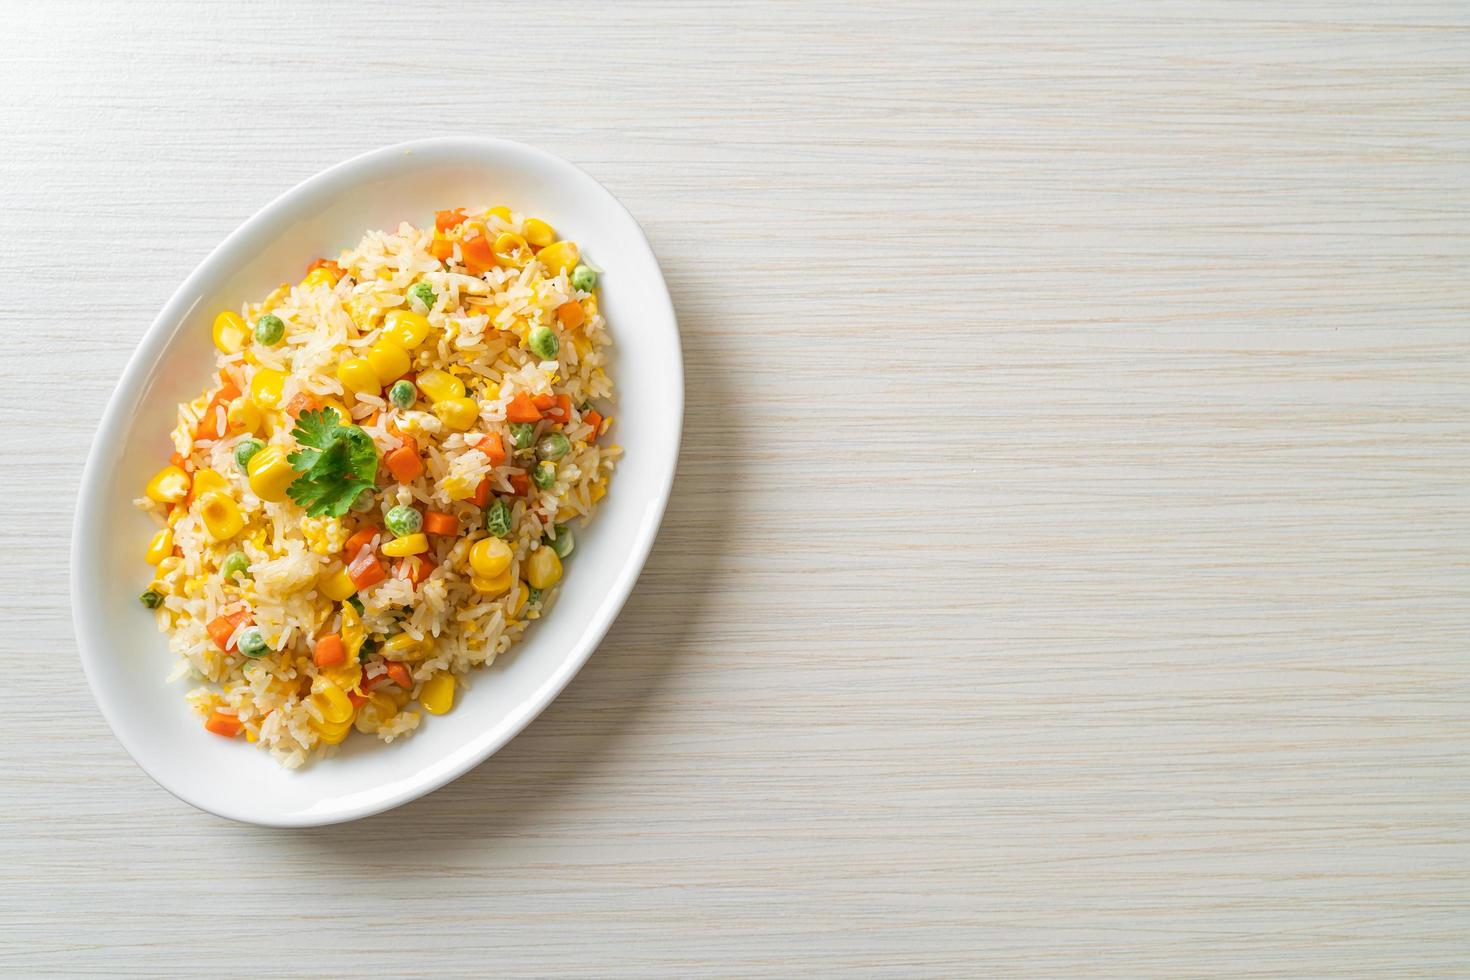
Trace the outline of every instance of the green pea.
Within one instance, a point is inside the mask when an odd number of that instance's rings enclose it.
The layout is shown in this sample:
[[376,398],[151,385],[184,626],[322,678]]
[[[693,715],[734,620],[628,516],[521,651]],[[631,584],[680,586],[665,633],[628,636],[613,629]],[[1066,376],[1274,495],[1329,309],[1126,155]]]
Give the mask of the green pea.
[[530,448],[534,440],[535,423],[513,423],[510,428],[512,445],[517,450],[524,450]]
[[531,351],[544,360],[550,360],[556,358],[559,351],[559,342],[555,333],[547,327],[543,326],[534,329],[526,340]]
[[228,581],[242,574],[249,578],[249,559],[243,551],[237,550],[230,553],[225,559],[221,568],[223,578]]
[[551,432],[542,438],[537,445],[538,454],[545,460],[558,460],[565,456],[571,449],[571,445],[568,439],[560,432]]
[[417,300],[424,308],[426,314],[435,304],[435,294],[432,288],[427,283],[421,282],[409,288],[408,293],[411,300]]
[[404,505],[398,505],[389,510],[385,516],[385,523],[388,529],[396,536],[401,537],[417,533],[422,526],[422,516],[418,510],[410,506]]
[[571,278],[571,283],[574,288],[581,291],[589,292],[595,288],[597,281],[597,273],[590,267],[585,264],[579,264],[574,269]]
[[389,391],[389,401],[398,408],[406,409],[412,407],[418,396],[417,389],[413,383],[405,379],[400,379],[393,384]]
[[528,603],[532,605],[536,605],[540,603],[543,594],[543,590],[535,587],[528,587]]
[[543,489],[548,489],[554,484],[556,477],[556,466],[550,462],[543,461],[536,466],[532,474],[533,480],[537,486]]
[[150,589],[142,593],[139,598],[141,603],[146,607],[150,609],[155,609],[162,605],[164,599],[163,595],[154,590]]
[[554,526],[554,534],[546,536],[558,558],[567,558],[572,552],[575,544],[572,532],[569,526],[559,524]]
[[265,443],[258,439],[251,438],[239,443],[234,450],[234,458],[240,471],[246,471],[250,460],[265,447]]
[[256,341],[266,346],[273,346],[282,339],[285,329],[285,324],[280,318],[272,314],[265,314],[257,320],[254,332]]
[[502,538],[507,537],[511,531],[512,523],[512,514],[510,506],[503,500],[497,498],[485,511],[485,528],[491,535]]
[[351,511],[358,513],[366,513],[374,509],[376,505],[376,496],[374,490],[364,488],[350,506]]
[[257,658],[268,652],[269,647],[260,629],[252,626],[244,630],[237,639],[237,649],[245,656],[251,658]]

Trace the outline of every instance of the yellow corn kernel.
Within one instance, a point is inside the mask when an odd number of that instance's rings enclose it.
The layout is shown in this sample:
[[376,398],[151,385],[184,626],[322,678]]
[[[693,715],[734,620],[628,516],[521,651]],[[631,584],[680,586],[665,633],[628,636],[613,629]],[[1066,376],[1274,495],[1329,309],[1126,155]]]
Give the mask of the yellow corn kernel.
[[560,582],[563,572],[561,562],[554,550],[547,546],[543,546],[532,552],[526,561],[527,580],[531,586],[540,589],[548,589]]
[[157,472],[145,485],[145,496],[159,503],[175,503],[185,498],[190,491],[191,481],[189,475],[180,467],[169,465]]
[[532,218],[526,220],[523,226],[524,238],[529,244],[538,248],[542,248],[551,244],[555,241],[555,233],[551,226],[545,222],[538,219]]
[[203,594],[204,585],[205,583],[203,577],[189,577],[184,580],[183,585],[183,592],[186,597],[197,597]]
[[217,349],[226,354],[235,354],[244,349],[250,341],[251,333],[240,315],[231,311],[223,311],[215,318],[212,329],[212,336]]
[[448,712],[453,705],[455,693],[455,681],[452,674],[446,671],[437,674],[425,683],[421,689],[419,699],[425,710],[434,715],[442,715]]
[[258,368],[250,383],[249,395],[251,400],[259,409],[269,411],[279,407],[286,377],[282,372],[268,368]]
[[248,482],[256,496],[265,501],[278,502],[286,499],[287,488],[298,477],[283,451],[277,446],[267,446],[251,457],[247,465]]
[[542,249],[536,256],[554,277],[572,268],[577,264],[579,257],[579,251],[575,242],[563,240],[549,245]]
[[215,542],[233,538],[244,526],[244,519],[236,502],[224,493],[216,491],[204,494],[199,499],[199,512],[206,529]]
[[320,675],[335,684],[344,691],[351,691],[356,689],[360,686],[362,678],[362,665],[354,660],[348,660],[341,665],[330,668],[324,668],[320,670]]
[[516,584],[516,593],[511,615],[516,618],[521,615],[529,599],[529,589],[524,581],[518,581]]
[[157,532],[150,541],[145,552],[145,559],[148,564],[156,566],[172,554],[173,544],[173,534],[171,528],[164,528]]
[[201,497],[208,493],[219,491],[228,491],[228,481],[219,473],[211,469],[202,469],[195,473],[193,479],[193,491],[196,497]]
[[453,399],[464,398],[466,394],[465,386],[461,380],[439,369],[432,369],[417,375],[416,384],[420,391],[433,403]]
[[227,410],[227,423],[233,429],[253,433],[259,430],[263,420],[261,409],[251,401],[242,397],[232,401]]
[[502,574],[509,566],[513,557],[513,553],[509,545],[499,537],[489,537],[476,542],[469,550],[469,563],[475,575],[485,579],[493,579]]
[[415,350],[424,343],[432,329],[429,320],[423,315],[410,310],[393,310],[386,315],[384,327],[380,335],[380,340],[385,340],[406,351]]
[[411,358],[403,348],[391,342],[381,340],[369,348],[365,356],[383,386],[407,374],[411,366]]
[[427,551],[429,547],[428,537],[423,533],[415,533],[392,539],[380,546],[383,553],[392,557],[406,557]]
[[496,260],[500,265],[516,268],[523,268],[533,259],[533,254],[525,238],[515,232],[502,232],[495,237],[492,246],[492,251]]
[[509,568],[496,576],[487,578],[472,574],[471,583],[475,590],[488,596],[497,596],[503,594],[509,590],[512,584],[512,577]]
[[376,691],[358,710],[354,725],[364,734],[373,734],[396,715],[399,709],[394,700],[385,691]]
[[351,597],[357,590],[356,586],[344,568],[333,573],[321,575],[318,580],[317,585],[318,591],[332,601],[342,602]]
[[175,505],[170,508],[166,520],[166,522],[170,528],[175,527],[187,514],[187,509],[181,506]]
[[486,216],[494,216],[508,223],[512,220],[511,210],[506,206],[498,206],[490,208],[486,213]]
[[324,267],[318,267],[307,274],[301,282],[301,286],[310,288],[321,286],[334,287],[338,278],[328,269]]
[[383,654],[388,660],[410,661],[421,658],[425,650],[425,641],[417,639],[406,633],[399,633],[385,641],[383,647]]
[[361,394],[377,394],[383,386],[372,363],[366,357],[349,357],[340,363],[336,373],[338,378],[348,389]]
[[444,425],[455,431],[466,431],[475,424],[479,417],[479,404],[471,397],[461,397],[439,401],[432,405],[432,411]]
[[348,661],[352,662],[357,660],[362,646],[366,638],[366,631],[356,610],[350,605],[344,604],[342,608],[342,619],[341,634]]
[[444,478],[440,483],[440,487],[451,500],[465,500],[471,498],[477,488],[477,482],[461,476],[452,474]]
[[313,693],[312,697],[313,703],[321,715],[323,721],[333,725],[338,725],[351,720],[354,709],[345,692],[332,681],[319,677],[312,685]]
[[353,726],[353,719],[349,717],[345,723],[333,723],[311,719],[309,725],[318,735],[322,744],[333,745],[340,744],[350,732]]

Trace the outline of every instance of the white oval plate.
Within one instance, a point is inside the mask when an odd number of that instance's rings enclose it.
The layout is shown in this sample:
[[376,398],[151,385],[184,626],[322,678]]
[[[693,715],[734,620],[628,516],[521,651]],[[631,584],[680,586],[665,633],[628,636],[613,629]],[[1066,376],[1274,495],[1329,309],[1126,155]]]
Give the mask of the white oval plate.
[[[313,177],[276,199],[229,236],[183,283],[145,334],[105,411],[81,481],[71,554],[73,617],[84,669],[95,700],[127,752],[163,788],[196,807],[231,819],[272,826],[314,826],[355,819],[399,805],[446,784],[488,757],[529,723],[567,684],[604,636],[634,585],[655,537],[671,487],[679,448],[684,393],[679,338],[672,305],[655,256],[634,218],[595,179],[558,157],[512,141],[448,137],[407,143],[366,153]],[[502,204],[543,218],[580,245],[588,261],[602,269],[600,301],[615,342],[610,370],[617,391],[612,436],[626,451],[589,528],[579,534],[553,614],[531,625],[520,643],[491,667],[471,673],[472,686],[447,716],[428,716],[413,736],[390,745],[354,735],[337,756],[288,772],[256,746],[211,735],[182,699],[191,682],[165,683],[175,660],[138,597],[149,577],[141,553],[155,526],[130,503],[168,455],[177,402],[197,396],[213,367],[210,327],[215,312],[264,295],[283,281],[299,279],[309,261],[355,244],[366,230],[427,221],[440,208]]]

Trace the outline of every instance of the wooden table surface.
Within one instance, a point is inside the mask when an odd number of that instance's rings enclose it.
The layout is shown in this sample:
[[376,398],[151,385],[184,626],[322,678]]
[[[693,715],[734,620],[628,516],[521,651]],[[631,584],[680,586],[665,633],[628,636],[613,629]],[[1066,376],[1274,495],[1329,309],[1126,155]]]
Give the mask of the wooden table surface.
[[[18,3],[0,31],[0,294],[4,515],[0,650],[10,697],[0,720],[0,975],[434,976],[1447,975],[1470,971],[1470,14],[1461,2],[751,4],[689,0],[655,5]],[[661,537],[634,596],[592,662],[548,711],[500,754],[448,788],[387,815],[308,833],[235,826],[177,803],[134,766],[106,728],[83,683],[70,626],[66,558],[77,479],[98,418],[130,351],[174,287],[227,232],[282,190],[349,155],[406,138],[455,133],[513,136],[570,158],[606,184],[644,224],[665,268],[683,329],[689,392],[681,468]]]

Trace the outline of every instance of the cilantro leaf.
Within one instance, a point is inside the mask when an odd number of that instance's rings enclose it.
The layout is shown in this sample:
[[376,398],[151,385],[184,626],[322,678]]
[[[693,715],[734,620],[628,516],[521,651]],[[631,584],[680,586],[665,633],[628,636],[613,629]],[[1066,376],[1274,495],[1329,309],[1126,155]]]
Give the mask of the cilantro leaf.
[[378,461],[377,449],[369,435],[357,426],[343,425],[334,411],[323,410],[302,412],[291,434],[303,448],[290,454],[286,459],[301,475],[287,489],[288,496],[307,511],[308,516],[344,516],[362,490],[374,488]]

